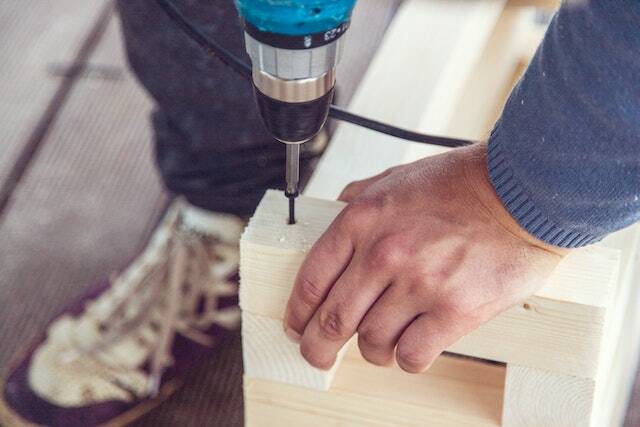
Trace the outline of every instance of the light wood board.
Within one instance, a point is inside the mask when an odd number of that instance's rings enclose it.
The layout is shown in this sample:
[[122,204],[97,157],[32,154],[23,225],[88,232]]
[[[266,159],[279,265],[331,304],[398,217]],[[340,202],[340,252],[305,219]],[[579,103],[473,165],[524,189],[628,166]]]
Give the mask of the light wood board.
[[302,425],[311,427],[342,426],[434,426],[499,426],[502,405],[505,367],[446,356],[438,357],[428,372],[418,375],[407,374],[397,367],[387,368],[376,367],[363,360],[359,354],[356,346],[351,346],[337,373],[331,389],[325,392],[245,377],[245,408],[246,426],[265,426]]
[[[495,0],[466,1],[462,0],[407,0],[401,5],[388,30],[386,36],[349,105],[350,111],[406,128],[441,134],[447,130],[472,69],[477,62],[504,8],[505,1]],[[413,144],[348,124],[340,124],[305,191],[307,195],[327,199],[335,199],[344,186],[351,181],[374,175],[390,166],[410,161]],[[444,150],[431,147],[432,153]]]

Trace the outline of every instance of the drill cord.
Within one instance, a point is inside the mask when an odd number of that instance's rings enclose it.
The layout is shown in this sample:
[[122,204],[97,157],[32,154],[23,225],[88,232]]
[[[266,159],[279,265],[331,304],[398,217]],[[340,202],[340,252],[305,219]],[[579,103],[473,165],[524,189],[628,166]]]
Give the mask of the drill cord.
[[[251,80],[251,67],[215,41],[210,39],[198,29],[192,25],[176,7],[171,0],[155,0],[172,21],[184,31],[186,35],[200,46],[209,54],[217,58],[243,78]],[[475,141],[428,135],[400,128],[374,120],[349,112],[334,105],[330,105],[329,117],[338,120],[351,123],[375,131],[405,140],[416,142],[448,147],[456,147],[470,145]]]
[[469,145],[473,144],[473,141],[439,136],[433,136],[412,131],[393,126],[371,119],[369,119],[347,111],[339,107],[332,105],[329,112],[329,117],[354,124],[372,130],[402,139],[409,141],[449,147],[456,147]]
[[219,44],[214,40],[210,40],[205,34],[191,24],[187,19],[170,0],[156,0],[158,4],[172,21],[180,27],[184,32],[190,38],[211,55],[216,57],[226,65],[246,80],[251,78],[251,68],[240,59],[234,55],[228,50]]

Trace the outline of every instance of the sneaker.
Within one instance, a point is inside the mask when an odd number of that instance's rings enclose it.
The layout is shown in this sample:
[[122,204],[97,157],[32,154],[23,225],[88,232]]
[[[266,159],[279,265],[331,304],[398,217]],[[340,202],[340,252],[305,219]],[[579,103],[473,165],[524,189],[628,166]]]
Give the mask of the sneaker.
[[177,199],[173,204],[142,254],[120,274],[102,284],[49,323],[44,333],[8,373],[0,401],[0,425],[94,426],[99,425],[118,426],[126,424],[147,412],[176,390],[184,373],[212,351],[229,332],[238,328],[240,319],[237,297],[238,242],[245,223],[235,216],[206,212]]

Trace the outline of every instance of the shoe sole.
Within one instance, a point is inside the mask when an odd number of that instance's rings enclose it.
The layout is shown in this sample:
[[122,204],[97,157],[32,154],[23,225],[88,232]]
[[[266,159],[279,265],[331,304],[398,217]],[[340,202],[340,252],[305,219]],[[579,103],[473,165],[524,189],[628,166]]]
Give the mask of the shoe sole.
[[[124,427],[146,414],[158,406],[174,394],[182,384],[181,380],[169,381],[161,386],[158,396],[142,403],[119,415],[106,423],[97,425],[96,427]],[[42,425],[33,423],[21,417],[22,416],[11,409],[3,397],[0,400],[0,426],[7,427],[42,427]],[[6,384],[6,378],[3,378],[2,384]]]

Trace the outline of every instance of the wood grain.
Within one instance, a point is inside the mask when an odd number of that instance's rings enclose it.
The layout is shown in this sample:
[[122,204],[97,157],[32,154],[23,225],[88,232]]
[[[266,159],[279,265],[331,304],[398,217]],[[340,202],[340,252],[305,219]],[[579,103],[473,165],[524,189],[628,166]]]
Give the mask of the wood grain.
[[244,369],[245,377],[278,382],[320,390],[328,390],[331,385],[336,371],[340,364],[345,349],[338,354],[338,359],[331,370],[325,371],[312,367],[300,354],[299,345],[292,343],[285,335],[281,320],[270,318],[249,312],[245,310],[242,314],[242,334]]
[[[504,409],[502,421],[504,427],[537,427],[541,426],[550,427],[589,427],[593,407],[596,383],[595,379],[587,378],[582,378],[550,372],[532,368],[508,365],[506,379]],[[595,424],[595,426],[603,426],[611,424]]]
[[247,425],[264,427],[288,425],[329,426],[499,426],[502,405],[505,367],[446,356],[439,357],[429,371],[419,375],[406,374],[397,367],[381,368],[369,364],[361,358],[356,347],[352,346],[345,357],[328,392],[314,390],[245,377],[245,404]]
[[[592,416],[593,425],[622,425],[630,401],[634,379],[640,359],[640,225],[635,225],[628,229],[617,232],[607,237],[602,245],[621,249],[623,262],[621,266],[620,282],[615,297],[615,305],[607,327],[607,341],[604,345],[595,398],[595,410]],[[637,412],[637,397],[635,403]]]
[[[401,5],[380,48],[363,78],[349,106],[350,111],[406,128],[437,134],[443,134],[448,127],[467,80],[500,16],[505,4],[502,0],[465,1],[431,0],[408,0]],[[340,124],[337,129],[330,145],[305,191],[309,195],[325,199],[335,199],[346,184],[353,180],[371,176],[391,166],[408,161],[407,151],[413,144],[348,124]]]
[[503,11],[477,63],[471,70],[456,106],[454,114],[446,129],[445,134],[461,138],[480,140],[486,138],[502,110],[506,97],[510,92],[513,85],[512,77],[521,59],[521,53],[523,45],[528,38],[532,26],[530,14],[519,7],[514,7],[510,1]]

